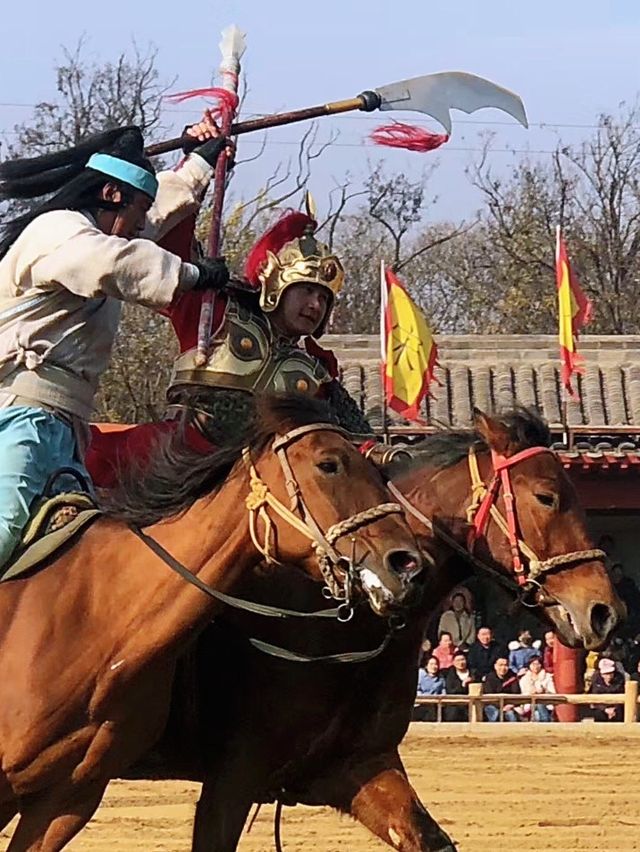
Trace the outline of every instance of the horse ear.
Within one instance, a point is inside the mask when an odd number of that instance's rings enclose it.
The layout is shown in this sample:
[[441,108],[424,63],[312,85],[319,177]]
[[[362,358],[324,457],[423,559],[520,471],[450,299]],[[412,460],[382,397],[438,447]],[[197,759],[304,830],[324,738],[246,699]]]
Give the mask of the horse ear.
[[500,454],[506,453],[510,443],[510,436],[507,428],[500,421],[495,418],[491,417],[477,408],[473,408],[473,421],[475,430],[488,446],[491,449]]

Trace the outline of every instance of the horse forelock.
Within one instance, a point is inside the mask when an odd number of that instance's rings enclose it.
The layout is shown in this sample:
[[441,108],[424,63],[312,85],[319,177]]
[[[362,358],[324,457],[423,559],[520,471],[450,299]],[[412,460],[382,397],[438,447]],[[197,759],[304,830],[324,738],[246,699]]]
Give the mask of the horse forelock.
[[118,486],[101,501],[105,513],[117,520],[143,527],[183,513],[197,500],[218,490],[223,484],[240,458],[244,447],[249,447],[254,457],[263,452],[275,436],[283,434],[293,429],[313,423],[334,422],[330,410],[324,402],[299,394],[270,394],[258,397],[252,421],[236,444],[222,448],[214,448],[208,453],[198,452],[189,447],[185,435],[186,423],[182,422],[176,431],[159,437],[148,459],[139,461],[120,471]]

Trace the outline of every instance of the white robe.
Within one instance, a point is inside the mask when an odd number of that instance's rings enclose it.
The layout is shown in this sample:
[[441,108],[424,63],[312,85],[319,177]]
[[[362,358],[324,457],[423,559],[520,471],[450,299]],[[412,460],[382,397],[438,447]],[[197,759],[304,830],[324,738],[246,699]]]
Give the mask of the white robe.
[[199,155],[191,154],[179,170],[160,173],[158,195],[147,216],[143,238],[128,240],[102,233],[89,213],[65,210],[44,213],[30,223],[0,261],[0,394],[4,400],[19,396],[83,420],[90,418],[99,378],[107,367],[120,316],[121,302],[133,302],[157,309],[167,307],[178,290],[193,281],[192,267],[153,243],[189,214],[196,212],[213,170]]

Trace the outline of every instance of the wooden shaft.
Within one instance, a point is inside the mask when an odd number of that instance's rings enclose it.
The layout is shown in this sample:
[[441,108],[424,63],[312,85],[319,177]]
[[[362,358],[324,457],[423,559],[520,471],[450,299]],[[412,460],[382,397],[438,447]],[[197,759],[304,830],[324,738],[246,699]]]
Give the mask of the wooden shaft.
[[469,696],[470,700],[469,715],[469,721],[473,723],[483,722],[483,706],[481,700],[477,700],[482,696],[482,684],[478,683],[471,683],[469,686]]
[[624,724],[635,724],[637,720],[638,710],[638,682],[629,680],[625,683],[624,698]]
[[[371,101],[361,95],[354,98],[329,103],[308,108],[271,115],[232,124],[227,135],[234,136],[316,118],[324,116],[357,110],[369,110]],[[182,149],[185,145],[194,148],[194,141],[192,137],[177,137],[166,141],[150,145],[145,150],[146,156],[158,156],[176,150]]]

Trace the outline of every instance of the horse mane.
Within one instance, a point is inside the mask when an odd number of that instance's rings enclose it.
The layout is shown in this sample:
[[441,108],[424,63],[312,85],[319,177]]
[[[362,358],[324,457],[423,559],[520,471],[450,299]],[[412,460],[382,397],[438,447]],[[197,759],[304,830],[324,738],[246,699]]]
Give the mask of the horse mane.
[[185,439],[185,422],[181,423],[177,432],[160,436],[149,459],[128,466],[118,477],[118,486],[102,498],[101,507],[107,516],[124,523],[144,527],[183,513],[198,499],[215,492],[222,486],[241,456],[243,447],[248,447],[258,456],[276,435],[285,433],[295,428],[319,422],[334,423],[335,419],[326,403],[301,394],[270,394],[257,398],[255,412],[251,423],[235,445],[214,449],[205,455],[190,448]]
[[[442,469],[452,466],[467,456],[470,447],[474,446],[480,451],[488,449],[487,444],[475,429],[447,429],[429,436],[411,446],[412,456],[409,458],[403,455],[385,467],[385,473],[391,477],[404,474],[428,465],[438,469]],[[551,434],[547,423],[535,409],[523,406],[516,407],[497,413],[494,417],[508,429],[511,444],[519,451],[530,447],[551,445]]]

